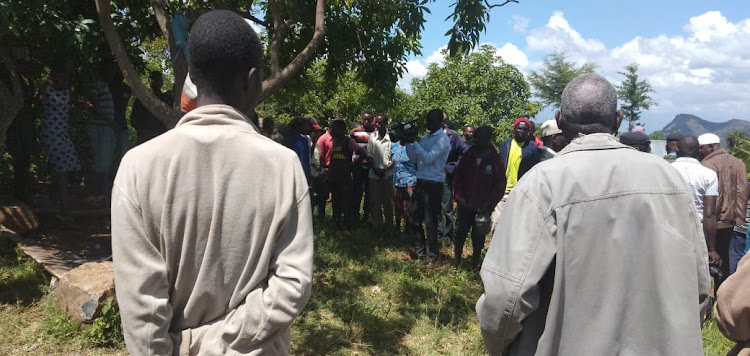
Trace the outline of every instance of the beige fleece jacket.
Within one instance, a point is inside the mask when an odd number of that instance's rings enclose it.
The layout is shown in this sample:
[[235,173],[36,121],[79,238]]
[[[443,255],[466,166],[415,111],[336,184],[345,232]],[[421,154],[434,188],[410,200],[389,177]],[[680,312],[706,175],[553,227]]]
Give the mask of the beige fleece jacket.
[[116,290],[128,351],[133,355],[189,354],[193,355],[288,354],[290,342],[289,326],[308,301],[312,279],[313,235],[310,204],[305,176],[294,152],[262,136],[244,115],[230,106],[210,105],[195,109],[183,117],[174,129],[129,151],[123,159],[115,180],[112,199],[112,241]]

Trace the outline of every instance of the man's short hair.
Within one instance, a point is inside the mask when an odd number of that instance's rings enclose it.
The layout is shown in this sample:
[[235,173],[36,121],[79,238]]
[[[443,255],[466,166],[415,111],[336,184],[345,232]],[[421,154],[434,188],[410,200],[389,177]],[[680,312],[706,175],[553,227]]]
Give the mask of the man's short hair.
[[481,126],[474,131],[474,135],[475,137],[484,135],[488,135],[491,139],[493,135],[493,129],[489,126]]
[[241,17],[233,12],[226,10],[212,10],[200,16],[191,29],[188,46],[190,62],[189,69],[191,78],[202,94],[215,95],[225,99],[231,95],[230,91],[236,77],[246,74],[255,67],[262,78],[263,59],[262,54],[262,47],[258,36],[249,24]]
[[440,120],[442,122],[444,115],[442,110],[438,109],[432,109],[426,114],[426,118],[427,120],[434,119]]
[[579,76],[571,81],[564,90],[561,101],[561,107],[562,119],[559,127],[565,132],[587,134],[596,133],[612,133],[617,122],[617,94],[613,85],[600,75],[592,73],[588,73]]
[[443,122],[445,127],[447,127],[449,129],[453,129],[454,127],[454,126],[453,122],[446,118]]
[[678,142],[678,150],[677,155],[680,157],[691,157],[695,158],[699,157],[700,147],[697,137],[693,136],[683,136]]
[[377,115],[376,114],[375,118],[380,117],[385,121],[389,121],[389,118],[385,113],[381,113]]

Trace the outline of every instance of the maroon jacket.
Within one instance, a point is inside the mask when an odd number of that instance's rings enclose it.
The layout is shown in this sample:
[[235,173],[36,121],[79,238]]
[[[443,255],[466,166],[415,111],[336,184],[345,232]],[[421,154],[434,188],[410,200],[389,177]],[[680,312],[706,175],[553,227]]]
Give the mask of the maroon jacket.
[[473,145],[460,159],[456,168],[454,178],[454,200],[459,202],[459,205],[474,211],[491,212],[500,201],[504,194],[506,185],[505,164],[501,156],[492,148],[478,164],[477,159],[477,148]]

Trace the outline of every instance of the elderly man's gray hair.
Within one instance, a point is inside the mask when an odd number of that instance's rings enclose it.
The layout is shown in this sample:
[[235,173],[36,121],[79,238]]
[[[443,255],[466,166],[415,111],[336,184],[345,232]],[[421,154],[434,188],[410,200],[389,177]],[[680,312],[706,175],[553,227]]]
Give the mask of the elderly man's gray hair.
[[564,132],[588,134],[595,133],[614,133],[617,117],[617,93],[613,85],[603,77],[597,74],[590,73],[578,76],[569,83],[563,91],[561,103],[562,122],[560,127]]

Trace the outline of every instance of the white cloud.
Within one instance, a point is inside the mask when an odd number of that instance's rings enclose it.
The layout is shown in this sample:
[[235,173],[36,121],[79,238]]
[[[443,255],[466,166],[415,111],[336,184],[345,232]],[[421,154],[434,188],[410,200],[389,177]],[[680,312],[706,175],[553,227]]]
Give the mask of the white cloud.
[[441,66],[444,61],[444,56],[442,53],[448,46],[442,46],[427,57],[423,59],[412,60],[407,62],[405,66],[406,70],[397,83],[398,87],[408,92],[411,92],[411,83],[412,79],[425,76],[427,74],[428,66],[434,62]]
[[513,15],[510,21],[512,23],[513,27],[513,31],[523,33],[527,31],[530,21],[528,18],[521,16]]
[[516,46],[513,44],[508,42],[502,47],[495,50],[495,55],[501,57],[505,62],[523,69],[529,65],[529,61],[527,55]]
[[[534,52],[540,56],[555,50],[565,50],[568,59],[578,63],[593,62],[599,66],[597,71],[615,84],[622,80],[622,75],[618,74],[626,64],[638,63],[640,76],[651,83],[656,92],[653,96],[659,105],[644,113],[643,117],[649,131],[659,129],[680,113],[691,113],[712,121],[723,121],[734,118],[749,118],[745,112],[750,91],[750,48],[745,44],[750,43],[750,18],[734,23],[729,22],[720,12],[712,11],[690,19],[683,29],[685,33],[679,36],[636,37],[629,41],[613,48],[607,48],[599,39],[585,38],[572,27],[561,12],[554,12],[544,27],[530,30],[527,36],[527,54]],[[539,68],[539,62],[530,62],[528,69]]]

